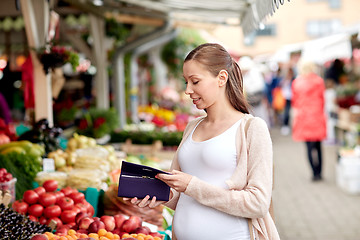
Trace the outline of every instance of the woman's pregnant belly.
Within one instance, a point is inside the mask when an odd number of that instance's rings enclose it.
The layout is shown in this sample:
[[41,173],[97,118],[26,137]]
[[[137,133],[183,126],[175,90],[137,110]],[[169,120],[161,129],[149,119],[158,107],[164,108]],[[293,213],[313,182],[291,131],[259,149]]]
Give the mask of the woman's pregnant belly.
[[178,240],[216,239],[237,240],[246,240],[250,238],[247,219],[230,215],[209,207],[202,205],[190,197],[182,193],[177,205],[174,217],[173,230]]

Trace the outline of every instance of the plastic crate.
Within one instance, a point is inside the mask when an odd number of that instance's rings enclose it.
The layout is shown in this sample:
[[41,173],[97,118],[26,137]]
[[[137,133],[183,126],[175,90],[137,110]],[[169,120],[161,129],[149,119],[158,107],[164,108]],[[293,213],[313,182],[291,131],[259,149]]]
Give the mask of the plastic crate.
[[16,197],[16,185],[17,179],[15,178],[11,179],[10,181],[6,182],[0,183],[0,190],[5,191],[9,191],[11,196],[11,200],[10,203],[14,202]]
[[89,187],[84,191],[78,191],[85,194],[85,198],[94,208],[94,216],[92,217],[98,216],[100,210],[99,207],[99,202],[103,195],[104,195],[104,191],[102,190],[97,190],[99,189]]

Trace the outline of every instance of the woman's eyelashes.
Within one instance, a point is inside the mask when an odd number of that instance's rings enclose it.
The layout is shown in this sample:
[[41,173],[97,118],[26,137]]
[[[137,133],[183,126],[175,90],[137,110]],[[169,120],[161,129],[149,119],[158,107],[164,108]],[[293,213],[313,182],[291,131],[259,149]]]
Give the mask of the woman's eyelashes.
[[[200,81],[191,81],[192,84],[195,85]],[[188,81],[185,81],[185,85],[188,85]]]

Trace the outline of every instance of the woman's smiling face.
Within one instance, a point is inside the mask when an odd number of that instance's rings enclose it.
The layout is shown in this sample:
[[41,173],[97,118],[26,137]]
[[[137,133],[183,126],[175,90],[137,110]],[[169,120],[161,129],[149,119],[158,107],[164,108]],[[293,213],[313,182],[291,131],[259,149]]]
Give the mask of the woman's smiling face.
[[183,68],[183,75],[187,86],[186,87],[185,94],[189,95],[189,96],[198,109],[204,109],[208,108],[213,105],[216,101],[218,97],[220,92],[219,81],[218,77],[214,77],[208,70],[206,70],[204,66],[198,62],[193,60],[189,60],[184,63]]

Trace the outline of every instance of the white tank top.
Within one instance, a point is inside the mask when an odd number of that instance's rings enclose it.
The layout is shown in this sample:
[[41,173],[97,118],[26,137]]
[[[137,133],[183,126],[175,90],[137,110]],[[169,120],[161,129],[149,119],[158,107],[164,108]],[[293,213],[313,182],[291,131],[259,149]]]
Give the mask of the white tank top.
[[[225,189],[229,189],[225,181],[231,177],[236,167],[236,149],[235,142],[236,132],[241,120],[239,120],[231,127],[221,134],[208,140],[200,142],[193,141],[192,137],[197,125],[183,144],[178,153],[178,160],[182,171],[191,175],[195,176],[208,183]],[[213,239],[240,240],[249,240],[250,237],[247,219],[230,215],[215,209],[203,205],[187,195],[181,193],[176,209],[174,217],[174,231],[178,240]]]

